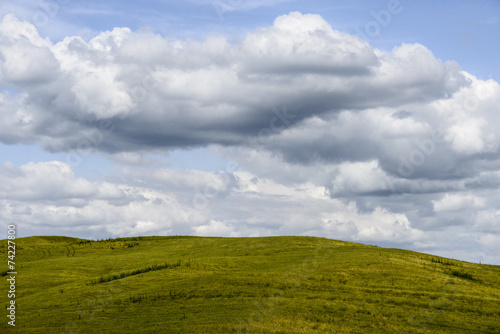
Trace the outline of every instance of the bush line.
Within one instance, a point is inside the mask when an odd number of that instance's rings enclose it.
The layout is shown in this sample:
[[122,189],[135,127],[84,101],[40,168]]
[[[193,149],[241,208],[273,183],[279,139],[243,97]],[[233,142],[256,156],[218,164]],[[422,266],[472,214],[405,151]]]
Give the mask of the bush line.
[[452,275],[457,277],[466,279],[471,280],[475,280],[472,275],[472,274],[467,273],[463,273],[455,270],[456,271],[452,271]]
[[[131,276],[158,270],[172,268],[181,267],[181,260],[179,260],[175,263],[171,264],[167,263],[161,264],[157,264],[127,272],[122,272],[118,274],[110,275],[105,277],[101,276],[99,279],[95,279],[91,281],[90,285],[94,285],[108,282],[120,279]],[[190,265],[189,261],[186,266]]]

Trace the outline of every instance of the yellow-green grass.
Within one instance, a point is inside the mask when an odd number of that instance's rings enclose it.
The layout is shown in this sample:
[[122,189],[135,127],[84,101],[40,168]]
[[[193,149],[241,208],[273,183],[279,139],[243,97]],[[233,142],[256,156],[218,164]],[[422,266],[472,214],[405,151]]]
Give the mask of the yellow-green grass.
[[[29,237],[16,239],[16,328],[7,325],[8,285],[4,275],[2,303],[4,307],[0,332],[37,333],[358,333],[500,333],[500,266],[483,265],[457,261],[409,251],[382,248],[320,238],[302,237],[228,238],[176,237],[144,237],[94,241],[62,237]],[[0,250],[7,265],[7,240],[2,240]]]

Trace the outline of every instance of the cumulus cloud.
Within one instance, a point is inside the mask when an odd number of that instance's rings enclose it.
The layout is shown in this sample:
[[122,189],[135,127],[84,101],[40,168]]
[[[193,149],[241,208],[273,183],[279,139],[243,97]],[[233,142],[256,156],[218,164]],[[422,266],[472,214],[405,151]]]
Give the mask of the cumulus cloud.
[[[296,117],[276,120],[274,129],[295,125],[309,119],[337,113],[343,110],[387,106],[393,107],[414,102],[423,102],[449,96],[470,83],[455,63],[438,61],[422,44],[403,45],[388,53],[375,50],[360,38],[335,30],[321,16],[294,12],[277,18],[273,26],[256,30],[238,42],[230,43],[222,37],[213,36],[201,41],[172,40],[150,33],[136,33],[127,28],[117,28],[100,34],[87,42],[78,37],[68,37],[55,44],[41,38],[32,24],[17,20],[13,15],[6,15],[2,21],[1,67],[9,74],[4,76],[4,85],[18,85],[21,81],[32,84],[21,86],[25,96],[20,95],[14,103],[30,119],[28,124],[11,121],[12,133],[4,135],[15,141],[14,133],[22,133],[25,138],[31,137],[53,152],[80,148],[78,135],[96,128],[100,120],[108,120],[117,125],[116,131],[105,137],[97,149],[112,152],[179,148],[212,144],[239,145],[249,137],[257,137],[273,118],[272,109],[289,105]],[[12,66],[10,59],[16,59],[16,66]]]
[[194,227],[194,231],[196,235],[205,236],[220,236],[222,235],[232,237],[237,237],[242,235],[236,231],[235,231],[234,227],[228,224],[219,221],[211,220],[208,224]]
[[482,232],[488,232],[489,234],[487,235],[488,239],[492,239],[492,236],[496,233],[500,233],[500,210],[496,209],[497,210],[487,210],[481,211],[477,214],[477,218],[474,225],[475,229]]
[[[89,198],[99,195],[99,189],[89,181],[81,178],[76,178],[68,165],[58,161],[53,161],[44,163],[30,163],[21,167],[17,167],[9,162],[3,164],[0,168],[0,177],[2,180],[0,187],[0,191],[3,198],[9,198],[13,200],[34,200],[55,201],[63,199],[82,198]],[[105,193],[112,194],[109,188]]]
[[75,176],[70,166],[66,162],[53,161],[44,163],[31,163],[17,167],[10,163],[4,163],[0,169],[2,181],[0,188],[3,209],[0,214],[4,219],[20,222],[33,231],[42,230],[49,234],[51,229],[56,228],[60,231],[73,231],[86,235],[88,229],[111,235],[129,235],[149,233],[160,233],[167,234],[171,232],[174,224],[203,221],[201,214],[188,203],[187,209],[177,199],[173,191],[161,191],[142,186],[142,180],[131,179],[129,183],[98,181],[91,182]]
[[449,211],[457,211],[475,209],[480,209],[485,208],[486,204],[485,199],[475,196],[471,195],[457,194],[446,194],[443,198],[438,201],[433,201],[434,210],[438,212]]
[[329,74],[333,78],[337,79],[343,75],[350,76],[367,75],[372,67],[377,66],[378,60],[372,48],[363,42],[357,37],[334,30],[320,15],[305,15],[295,12],[277,18],[272,27],[258,30],[248,35],[243,42],[240,50],[244,68],[242,75],[255,80],[259,78],[266,79],[274,75],[281,75],[294,78],[297,74]]
[[[307,234],[362,241],[408,243],[423,248],[439,245],[439,237],[429,237],[456,227],[481,238],[467,241],[485,249],[492,245],[490,234],[497,233],[498,203],[495,198],[500,181],[499,138],[497,134],[500,87],[495,80],[481,80],[462,70],[456,62],[436,58],[431,50],[420,44],[402,44],[389,51],[377,50],[358,37],[336,30],[319,15],[294,12],[279,17],[269,26],[256,29],[235,42],[214,34],[202,40],[183,40],[147,32],[135,32],[125,27],[103,32],[87,40],[71,35],[56,43],[40,37],[36,28],[8,13],[0,23],[0,85],[11,89],[0,93],[1,142],[7,144],[40,144],[50,152],[68,152],[68,160],[17,165],[5,162],[0,168],[2,205],[1,217],[19,220],[44,232],[47,222],[57,227],[122,235],[153,233],[249,235]],[[232,167],[220,172],[187,171],[147,168],[157,162],[147,154],[194,148],[205,148],[232,161]],[[94,152],[128,167],[118,175],[99,182],[76,177],[72,168]]]

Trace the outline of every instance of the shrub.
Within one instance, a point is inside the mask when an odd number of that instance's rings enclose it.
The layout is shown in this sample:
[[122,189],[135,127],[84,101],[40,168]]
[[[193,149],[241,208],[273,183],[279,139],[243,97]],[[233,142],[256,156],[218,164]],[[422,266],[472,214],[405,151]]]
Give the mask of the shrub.
[[431,258],[431,260],[433,263],[437,263],[445,265],[453,265],[453,263],[452,263],[447,260],[445,260],[437,258]]
[[91,281],[90,285],[92,285],[109,282],[118,279],[122,279],[126,277],[140,274],[163,269],[167,268],[176,268],[181,266],[181,261],[179,260],[172,264],[167,263],[161,264],[156,264],[143,268],[127,272],[123,272],[119,274],[116,274],[105,277],[100,277],[99,279]]
[[451,274],[454,276],[466,279],[473,280],[474,280],[473,276],[471,274],[467,273],[463,273],[455,270]]

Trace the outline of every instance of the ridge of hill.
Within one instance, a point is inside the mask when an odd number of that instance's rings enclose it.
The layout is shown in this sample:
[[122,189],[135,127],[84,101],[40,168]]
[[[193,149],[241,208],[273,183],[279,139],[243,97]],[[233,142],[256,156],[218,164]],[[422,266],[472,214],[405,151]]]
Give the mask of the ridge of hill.
[[[10,327],[5,319],[0,325],[0,332],[39,333],[139,333],[500,333],[500,266],[474,264],[406,250],[384,248],[316,237],[282,237],[230,238],[181,236],[120,238],[96,241],[65,237],[43,236],[16,239],[16,329]],[[7,257],[7,241],[2,239],[0,250]],[[8,301],[5,293],[1,300],[6,309]]]

